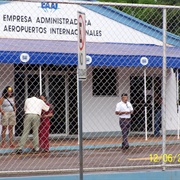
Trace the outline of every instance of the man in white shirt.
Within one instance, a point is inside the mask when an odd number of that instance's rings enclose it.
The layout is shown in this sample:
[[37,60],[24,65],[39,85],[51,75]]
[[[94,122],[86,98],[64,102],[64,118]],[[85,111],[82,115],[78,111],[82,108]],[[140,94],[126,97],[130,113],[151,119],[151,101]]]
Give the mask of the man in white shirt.
[[40,123],[40,118],[42,110],[47,111],[49,110],[49,106],[42,100],[34,96],[30,98],[29,98],[25,101],[24,110],[25,111],[24,126],[23,133],[20,140],[19,147],[17,151],[18,154],[22,153],[22,149],[24,146],[26,142],[27,138],[32,126],[33,132],[33,150],[34,152],[38,152],[39,150],[39,140],[38,131]]
[[117,102],[115,113],[117,115],[119,115],[119,122],[122,132],[123,141],[122,144],[122,149],[124,150],[129,148],[128,138],[129,130],[130,132],[131,119],[131,115],[133,112],[133,108],[131,103],[129,102],[128,101],[128,95],[125,93],[124,92],[121,96],[121,100],[118,104]]

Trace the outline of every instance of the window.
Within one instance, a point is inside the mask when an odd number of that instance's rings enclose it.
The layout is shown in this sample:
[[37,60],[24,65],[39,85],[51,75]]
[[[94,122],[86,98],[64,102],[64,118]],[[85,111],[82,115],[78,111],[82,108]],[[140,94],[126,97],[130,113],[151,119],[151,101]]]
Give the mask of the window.
[[94,69],[93,70],[93,96],[116,96],[117,94],[117,89],[116,85],[117,81],[116,74],[116,70],[111,68],[96,68]]

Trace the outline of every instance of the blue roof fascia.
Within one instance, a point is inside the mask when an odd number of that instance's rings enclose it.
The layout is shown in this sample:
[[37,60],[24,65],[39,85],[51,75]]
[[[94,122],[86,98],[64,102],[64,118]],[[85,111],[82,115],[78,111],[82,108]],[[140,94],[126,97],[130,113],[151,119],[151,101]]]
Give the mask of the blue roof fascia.
[[[112,7],[106,6],[88,5],[81,5],[86,8],[102,15],[106,17],[116,21],[120,23],[130,27],[134,29],[144,33],[161,41],[163,40],[163,30],[147,23],[134,17],[116,9]],[[167,32],[167,43],[177,47],[180,47],[180,36],[178,36],[169,32]]]
[[[68,65],[77,65],[78,61],[77,58],[77,53],[57,53],[37,52],[26,52],[27,53],[29,54],[30,58],[31,59],[27,62],[21,62],[20,57],[20,55],[24,52],[14,51],[0,51],[0,65],[1,63],[12,64],[41,64]],[[90,65],[93,66],[102,66],[123,67],[142,67],[142,64],[140,63],[140,59],[145,56],[141,55],[116,55],[96,54],[87,54],[91,56],[93,61]],[[157,67],[162,68],[163,66],[162,61],[163,63],[163,58],[160,56],[146,56],[149,60],[147,67]],[[180,57],[167,57],[167,67],[170,68],[180,68]],[[131,59],[128,62],[127,59]],[[106,59],[106,61],[103,60]]]

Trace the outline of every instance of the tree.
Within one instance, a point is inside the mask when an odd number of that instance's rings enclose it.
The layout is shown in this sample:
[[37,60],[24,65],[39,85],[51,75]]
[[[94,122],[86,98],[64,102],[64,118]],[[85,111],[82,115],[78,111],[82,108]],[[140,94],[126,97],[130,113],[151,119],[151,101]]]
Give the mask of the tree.
[[141,4],[155,4],[156,2],[156,0],[138,0],[138,3]]
[[[162,20],[163,22],[162,15],[162,9],[152,8],[142,8],[136,7],[138,8],[132,7],[124,7],[116,6],[115,8],[119,9],[119,10],[124,12],[152,25],[157,27],[162,28]],[[167,9],[167,29],[168,31],[177,35],[180,35],[180,14],[179,9]],[[130,3],[151,4],[172,5],[180,5],[180,4],[179,0],[102,0],[100,1],[113,2]]]

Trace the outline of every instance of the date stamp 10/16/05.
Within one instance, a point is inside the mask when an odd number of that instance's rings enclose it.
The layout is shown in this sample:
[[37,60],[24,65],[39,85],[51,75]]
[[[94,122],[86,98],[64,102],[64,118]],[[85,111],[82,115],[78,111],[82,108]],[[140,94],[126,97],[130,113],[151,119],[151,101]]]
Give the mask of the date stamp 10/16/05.
[[176,155],[170,154],[160,154],[162,155],[155,154],[151,154],[149,155],[150,159],[150,162],[158,163],[159,162],[172,163],[176,162],[180,163],[180,153],[178,154],[174,154]]

